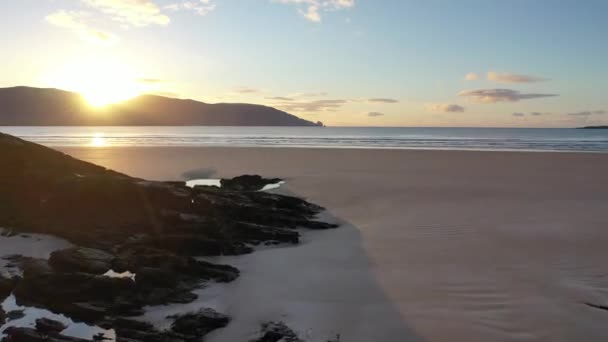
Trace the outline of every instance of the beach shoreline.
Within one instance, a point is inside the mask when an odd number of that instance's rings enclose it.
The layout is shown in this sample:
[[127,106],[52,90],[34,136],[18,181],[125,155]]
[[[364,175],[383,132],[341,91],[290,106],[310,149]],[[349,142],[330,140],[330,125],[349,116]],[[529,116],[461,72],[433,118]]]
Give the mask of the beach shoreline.
[[[285,189],[325,207],[335,216],[350,224],[360,241],[349,248],[360,260],[349,267],[368,280],[377,296],[369,304],[384,314],[370,315],[368,311],[349,308],[348,324],[372,326],[383,320],[401,322],[391,328],[424,341],[451,341],[455,339],[498,341],[519,339],[529,341],[564,340],[602,340],[608,336],[603,326],[608,319],[605,312],[586,306],[584,302],[605,303],[608,268],[604,262],[608,204],[608,155],[589,153],[552,153],[386,150],[190,147],[128,147],[90,148],[60,148],[70,155],[138,177],[158,180],[231,177],[243,174],[258,174],[286,179]],[[356,301],[357,289],[350,289],[343,296]],[[332,298],[308,297],[309,302],[326,303]],[[345,275],[325,281],[339,284],[345,280]],[[384,336],[389,340],[401,340],[389,331]],[[351,340],[347,332],[341,332],[346,340]],[[222,341],[220,331],[213,338]]]

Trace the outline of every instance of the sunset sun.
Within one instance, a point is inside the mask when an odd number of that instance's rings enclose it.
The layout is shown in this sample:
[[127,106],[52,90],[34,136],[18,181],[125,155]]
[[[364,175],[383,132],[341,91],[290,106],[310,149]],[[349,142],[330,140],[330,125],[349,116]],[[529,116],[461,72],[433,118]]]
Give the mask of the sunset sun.
[[134,69],[127,65],[113,60],[97,59],[96,60],[80,61],[67,65],[63,68],[55,72],[53,76],[53,83],[55,87],[66,89],[71,89],[81,94],[90,106],[97,108],[124,101],[135,97],[148,90],[147,86],[138,81],[137,74]]

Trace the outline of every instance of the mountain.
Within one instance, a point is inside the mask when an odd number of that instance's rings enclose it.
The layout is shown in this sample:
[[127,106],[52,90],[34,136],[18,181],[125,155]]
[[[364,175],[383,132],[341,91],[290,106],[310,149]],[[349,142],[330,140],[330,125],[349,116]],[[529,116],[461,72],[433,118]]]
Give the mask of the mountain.
[[0,125],[7,126],[183,126],[190,125],[213,126],[319,126],[323,124],[308,121],[271,107],[259,105],[235,103],[225,103],[211,104],[190,100],[178,99],[152,95],[142,95],[126,101],[101,108],[94,108],[87,104],[81,95],[63,90],[26,87],[13,87],[9,88],[0,88]]

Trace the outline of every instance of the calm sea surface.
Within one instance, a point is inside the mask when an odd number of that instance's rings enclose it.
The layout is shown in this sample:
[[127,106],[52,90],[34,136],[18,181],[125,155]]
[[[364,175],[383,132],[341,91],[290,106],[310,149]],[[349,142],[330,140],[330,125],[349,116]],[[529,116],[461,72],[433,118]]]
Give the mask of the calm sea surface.
[[434,149],[484,150],[572,151],[608,152],[608,130],[512,128],[362,128],[342,127],[338,128],[298,127],[214,127],[190,126],[188,127],[0,127],[0,131],[18,136],[25,139],[50,146],[254,146],[279,147],[359,148]]

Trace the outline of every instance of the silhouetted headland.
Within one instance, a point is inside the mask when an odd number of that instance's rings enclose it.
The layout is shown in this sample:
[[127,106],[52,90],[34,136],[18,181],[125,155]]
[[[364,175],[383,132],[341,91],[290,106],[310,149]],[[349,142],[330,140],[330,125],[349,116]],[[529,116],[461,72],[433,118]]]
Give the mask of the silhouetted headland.
[[579,129],[608,129],[608,126],[601,125],[603,126],[591,126],[579,127]]
[[141,95],[132,99],[95,109],[79,94],[62,90],[25,87],[14,87],[10,88],[0,88],[0,125],[6,126],[189,126],[322,126],[321,122],[314,123],[275,108],[261,105],[234,103],[224,103],[210,104],[192,100],[178,99],[152,95]]

